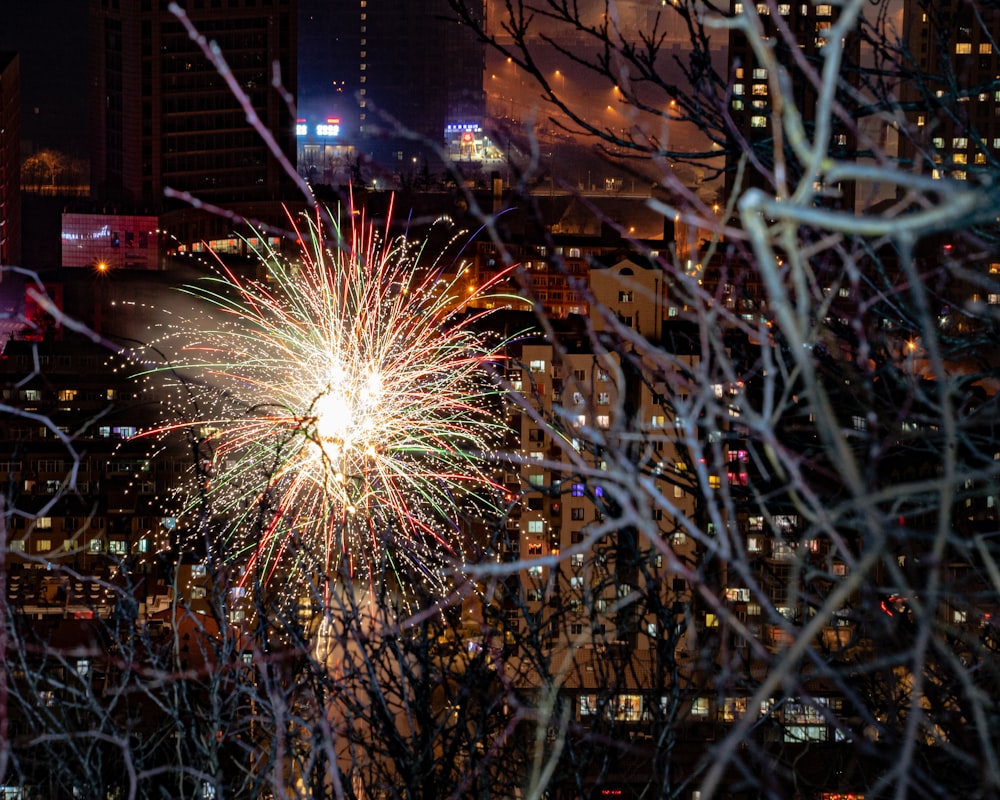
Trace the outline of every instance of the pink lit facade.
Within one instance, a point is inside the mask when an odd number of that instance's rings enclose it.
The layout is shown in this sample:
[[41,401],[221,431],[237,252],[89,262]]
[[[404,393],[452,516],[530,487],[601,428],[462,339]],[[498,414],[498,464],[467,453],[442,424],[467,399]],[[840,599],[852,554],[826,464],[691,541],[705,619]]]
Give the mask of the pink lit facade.
[[62,215],[61,240],[62,266],[74,268],[155,270],[159,268],[158,249],[158,218],[153,216],[89,214],[67,213]]

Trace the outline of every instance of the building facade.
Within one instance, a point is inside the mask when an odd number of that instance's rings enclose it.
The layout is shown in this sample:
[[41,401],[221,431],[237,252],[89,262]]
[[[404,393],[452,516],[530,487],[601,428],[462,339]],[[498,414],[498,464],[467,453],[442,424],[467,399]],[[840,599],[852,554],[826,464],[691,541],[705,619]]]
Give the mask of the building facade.
[[[734,128],[727,154],[725,196],[730,197],[749,188],[760,188],[773,195],[784,181],[794,186],[803,168],[789,144],[790,132],[784,131],[776,137],[775,126],[784,126],[782,104],[792,103],[809,138],[815,129],[818,94],[817,83],[829,31],[839,13],[837,4],[801,2],[747,2],[732,0],[730,13],[735,17],[752,14],[757,17],[769,55],[787,73],[791,94],[784,97],[785,88],[779,88],[779,78],[755,49],[760,40],[748,38],[739,28],[732,28],[729,40],[729,105]],[[815,185],[816,194],[829,206],[854,209],[855,185],[846,182],[835,186]],[[834,127],[830,134],[829,152],[833,156],[855,158],[856,146],[850,130],[833,119]],[[857,63],[858,45],[851,38],[843,43],[849,63]],[[748,156],[744,169],[740,169],[740,161]]]
[[1000,92],[995,85],[1000,63],[994,34],[1000,21],[1000,12],[992,6],[980,11],[966,4],[958,4],[955,9],[908,2],[902,5],[905,40],[921,78],[903,82],[902,92],[911,134],[901,156],[925,173],[938,178],[979,182],[993,169],[1000,154]]
[[184,5],[186,17],[206,38],[217,43],[230,71],[220,70],[207,59],[182,22],[164,3],[151,0],[91,0],[89,26],[91,62],[91,158],[93,195],[99,200],[160,208],[167,188],[217,203],[246,200],[273,200],[288,197],[291,180],[270,150],[263,134],[254,128],[233,92],[242,91],[262,126],[294,168],[295,157],[293,104],[271,85],[277,75],[283,88],[294,98],[297,85],[297,9],[295,0],[273,0],[265,3],[192,0]]
[[447,145],[453,160],[484,160],[483,145],[485,46],[466,26],[459,25],[445,0],[423,0],[402,4],[379,0],[358,0],[332,4],[316,0],[300,0],[300,98],[298,122],[299,172],[315,182],[338,183],[361,179],[357,168],[351,168],[359,156],[375,166],[376,179],[382,174],[415,175],[436,146]]

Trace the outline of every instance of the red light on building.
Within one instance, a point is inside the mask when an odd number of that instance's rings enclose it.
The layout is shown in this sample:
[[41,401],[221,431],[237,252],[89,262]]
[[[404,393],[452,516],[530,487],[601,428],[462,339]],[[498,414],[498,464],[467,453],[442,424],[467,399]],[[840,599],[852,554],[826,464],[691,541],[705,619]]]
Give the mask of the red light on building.
[[468,132],[462,133],[462,141],[466,143],[472,143],[474,138],[472,132]]
[[326,122],[330,125],[338,125],[341,123],[341,119],[338,117],[327,117]]

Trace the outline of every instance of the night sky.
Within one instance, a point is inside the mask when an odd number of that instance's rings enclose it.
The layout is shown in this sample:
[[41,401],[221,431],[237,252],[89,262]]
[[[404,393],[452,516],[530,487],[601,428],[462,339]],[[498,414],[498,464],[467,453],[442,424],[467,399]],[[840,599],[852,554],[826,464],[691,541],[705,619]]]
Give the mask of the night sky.
[[22,141],[29,153],[50,147],[80,157],[88,157],[87,82],[87,0],[3,0],[0,4],[0,50],[12,50],[20,53],[21,93],[21,125]]

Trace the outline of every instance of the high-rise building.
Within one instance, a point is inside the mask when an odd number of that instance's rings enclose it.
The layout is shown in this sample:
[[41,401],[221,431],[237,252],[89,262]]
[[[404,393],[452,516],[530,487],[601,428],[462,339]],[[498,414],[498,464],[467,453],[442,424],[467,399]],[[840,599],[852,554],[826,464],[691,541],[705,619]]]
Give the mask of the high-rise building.
[[361,132],[371,135],[396,135],[395,125],[436,142],[442,139],[446,124],[462,121],[482,122],[484,103],[482,85],[486,50],[473,31],[456,21],[445,0],[423,0],[401,4],[385,0],[360,0],[359,100]]
[[902,83],[902,97],[914,137],[904,145],[902,157],[917,161],[923,172],[962,181],[979,181],[984,174],[995,174],[996,160],[1000,155],[1000,92],[995,84],[1000,68],[1000,55],[995,44],[1000,12],[995,5],[980,7],[961,3],[954,9],[908,2],[903,5],[903,22],[905,39],[919,76]]
[[[837,4],[801,2],[756,2],[753,6],[761,23],[763,38],[752,41],[738,28],[732,28],[729,43],[730,112],[737,132],[727,160],[726,197],[753,187],[773,193],[778,181],[774,173],[778,164],[785,171],[782,180],[795,183],[802,168],[788,144],[788,135],[776,136],[775,125],[782,125],[782,105],[791,102],[799,112],[807,137],[814,132],[818,93],[812,70],[818,74],[822,68],[822,53],[828,32],[839,13]],[[789,74],[790,95],[779,97],[777,78],[760,59],[753,46],[755,41],[767,41],[772,56]],[[829,148],[832,156],[853,158],[856,150],[850,131],[837,125],[832,132]],[[843,185],[835,187],[816,186],[826,196],[828,205],[849,208],[854,206],[854,186]],[[735,17],[748,13],[743,0],[732,0],[731,11]],[[845,45],[849,61],[857,61],[858,42],[849,40]],[[750,157],[743,173],[738,169],[739,161],[746,156]],[[776,24],[775,16],[780,17],[781,25]]]
[[20,93],[19,58],[16,53],[0,52],[0,265],[18,264],[21,256],[20,144]]
[[187,17],[204,37],[218,44],[230,72],[223,75],[206,57],[181,20],[162,2],[151,0],[90,0],[92,191],[98,200],[159,207],[168,187],[216,203],[250,200],[283,199],[291,182],[233,93],[235,87],[246,95],[256,116],[294,166],[294,104],[272,86],[276,78],[293,98],[297,88],[297,0],[199,0],[183,3]]
[[298,171],[312,183],[343,184],[350,178],[357,153],[359,72],[358,61],[361,17],[355,2],[325,2],[321,0],[299,0],[298,79],[298,100],[296,130]]
[[485,67],[485,45],[470,28],[459,23],[446,0],[412,0],[404,4],[385,0],[359,0],[331,5],[321,0],[301,0],[301,133],[314,138],[315,124],[328,125],[327,115],[339,122],[338,139],[351,143],[390,170],[426,151],[426,144],[442,145],[448,136],[480,131],[485,113],[483,78]]

